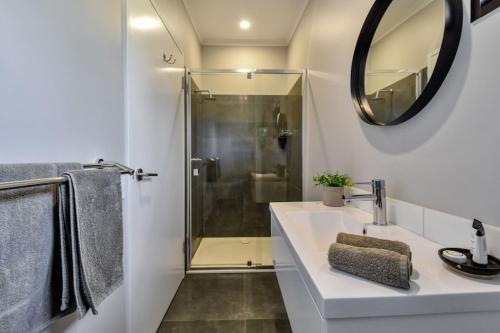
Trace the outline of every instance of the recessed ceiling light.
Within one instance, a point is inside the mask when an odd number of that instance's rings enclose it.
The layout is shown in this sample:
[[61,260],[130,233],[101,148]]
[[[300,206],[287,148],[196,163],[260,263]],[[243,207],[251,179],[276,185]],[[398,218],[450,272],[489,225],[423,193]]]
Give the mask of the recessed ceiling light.
[[244,20],[240,21],[240,28],[244,30],[248,30],[251,26],[251,23],[247,20]]

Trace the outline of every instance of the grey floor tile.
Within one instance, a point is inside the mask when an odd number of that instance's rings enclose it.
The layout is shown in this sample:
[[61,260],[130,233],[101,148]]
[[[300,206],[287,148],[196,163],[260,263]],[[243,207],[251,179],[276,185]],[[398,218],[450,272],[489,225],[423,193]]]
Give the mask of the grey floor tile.
[[245,311],[249,317],[248,319],[287,319],[286,311],[275,273],[255,273],[251,274],[245,274]]
[[189,275],[185,278],[166,315],[158,332],[163,333],[173,332],[178,333],[195,333],[199,332],[208,333],[214,332],[237,333],[287,333],[291,331],[288,319],[275,273],[247,273],[245,274],[211,274]]
[[245,321],[245,333],[292,333],[292,332],[288,319],[275,319],[273,320],[249,320]]
[[159,329],[156,333],[245,333],[245,321],[229,321],[199,321],[177,322],[163,322]]
[[180,287],[163,321],[184,321],[207,320],[224,320],[245,319],[244,306],[244,274],[197,274],[193,275],[187,275]]

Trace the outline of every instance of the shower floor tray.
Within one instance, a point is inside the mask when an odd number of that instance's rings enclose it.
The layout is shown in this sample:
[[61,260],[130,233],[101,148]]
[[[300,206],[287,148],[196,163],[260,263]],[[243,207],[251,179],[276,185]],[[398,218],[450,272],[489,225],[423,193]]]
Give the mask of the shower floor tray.
[[203,238],[198,249],[193,257],[191,264],[191,268],[203,268],[207,269],[216,268],[244,268],[264,266],[272,266],[272,254],[271,237],[211,237],[209,238]]

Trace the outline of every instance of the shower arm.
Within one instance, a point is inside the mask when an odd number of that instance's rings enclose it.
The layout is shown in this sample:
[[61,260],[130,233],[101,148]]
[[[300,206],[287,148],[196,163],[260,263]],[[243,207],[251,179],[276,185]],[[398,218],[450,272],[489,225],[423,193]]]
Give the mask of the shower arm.
[[213,96],[210,90],[206,89],[202,90],[196,90],[193,92],[203,94],[203,93],[207,93],[209,95],[209,99],[213,99]]
[[381,90],[377,90],[376,93],[375,98],[379,98],[379,95],[381,92],[386,93],[390,93],[392,97],[392,94],[394,94],[394,89],[379,89]]

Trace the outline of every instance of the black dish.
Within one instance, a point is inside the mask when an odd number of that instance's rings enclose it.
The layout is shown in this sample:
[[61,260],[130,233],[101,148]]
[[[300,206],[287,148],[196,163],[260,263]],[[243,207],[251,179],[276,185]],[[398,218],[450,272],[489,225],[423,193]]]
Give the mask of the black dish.
[[[439,256],[444,263],[458,271],[471,275],[481,277],[492,277],[496,275],[500,274],[500,260],[494,256],[488,255],[488,265],[480,265],[473,263],[472,259],[472,255],[468,249],[456,248],[443,248],[438,251]],[[450,250],[462,253],[467,256],[467,263],[459,264],[445,258],[442,253],[447,250]]]

